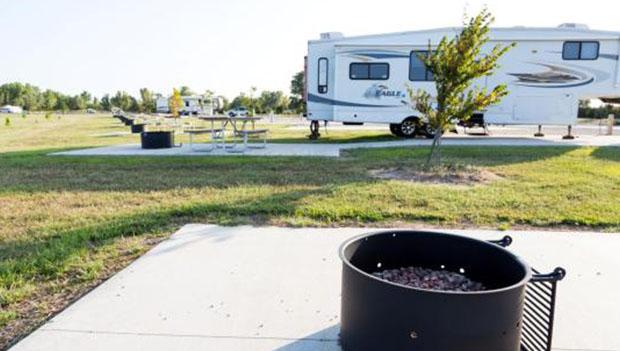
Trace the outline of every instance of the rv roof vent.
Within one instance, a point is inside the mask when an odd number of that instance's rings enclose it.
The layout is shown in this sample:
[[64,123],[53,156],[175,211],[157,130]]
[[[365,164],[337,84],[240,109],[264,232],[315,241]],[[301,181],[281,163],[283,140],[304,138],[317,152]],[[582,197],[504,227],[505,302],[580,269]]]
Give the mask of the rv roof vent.
[[585,24],[575,23],[564,23],[558,26],[560,27],[558,28],[575,29],[589,29],[589,26]]
[[344,37],[343,33],[339,32],[328,32],[326,33],[321,33],[320,37],[322,41],[323,40],[339,39],[344,38]]

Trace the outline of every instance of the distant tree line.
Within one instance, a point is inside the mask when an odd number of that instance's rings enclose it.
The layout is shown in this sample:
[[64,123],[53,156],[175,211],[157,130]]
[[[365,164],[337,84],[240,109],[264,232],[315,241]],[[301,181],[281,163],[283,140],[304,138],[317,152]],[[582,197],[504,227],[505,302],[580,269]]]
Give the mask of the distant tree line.
[[232,109],[242,107],[259,114],[273,113],[278,114],[289,112],[290,113],[301,113],[305,111],[305,105],[303,100],[304,90],[304,71],[295,74],[291,80],[290,93],[288,96],[282,91],[263,91],[259,94],[257,94],[256,88],[252,87],[248,93],[241,93],[230,102],[225,101],[226,109]]
[[[156,111],[156,99],[162,95],[145,88],[139,89],[139,96],[135,97],[124,91],[117,91],[114,95],[106,94],[99,98],[86,91],[76,95],[69,95],[49,89],[43,90],[34,85],[16,82],[0,85],[0,106],[9,105],[19,106],[28,111],[82,111],[88,109],[103,111],[110,111],[114,108],[119,108],[128,112],[137,112],[150,113]],[[241,93],[229,102],[226,98],[222,98],[221,112],[229,109],[243,106],[256,113],[274,113],[278,114],[288,112],[299,113],[303,111],[305,107],[303,100],[304,77],[303,72],[299,72],[292,78],[290,96],[281,91],[264,91],[257,93],[257,88],[251,88],[249,93]],[[176,90],[182,96],[188,96],[197,94],[185,85]],[[213,91],[206,91],[204,95],[210,97],[214,96]]]
[[90,109],[109,111],[114,107],[133,112],[154,112],[156,95],[152,92],[145,88],[140,90],[140,98],[138,99],[123,91],[119,91],[111,97],[108,93],[100,98],[95,97],[90,93],[86,91],[76,95],[68,95],[52,90],[43,90],[33,85],[16,82],[14,83],[8,83],[0,86],[0,106],[7,105],[13,105],[22,107],[27,111],[76,111]]

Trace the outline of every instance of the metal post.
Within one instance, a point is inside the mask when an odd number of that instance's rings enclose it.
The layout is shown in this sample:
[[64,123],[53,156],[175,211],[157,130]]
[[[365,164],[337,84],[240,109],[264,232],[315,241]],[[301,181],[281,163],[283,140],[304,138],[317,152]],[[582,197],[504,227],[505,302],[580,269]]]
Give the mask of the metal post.
[[608,117],[608,126],[607,135],[611,136],[613,133],[615,122],[615,116],[614,114],[610,114]]
[[572,125],[569,125],[568,128],[568,134],[563,137],[564,140],[572,140],[576,138],[572,135]]
[[538,132],[533,135],[536,137],[542,137],[546,136],[542,133],[542,125],[538,125]]

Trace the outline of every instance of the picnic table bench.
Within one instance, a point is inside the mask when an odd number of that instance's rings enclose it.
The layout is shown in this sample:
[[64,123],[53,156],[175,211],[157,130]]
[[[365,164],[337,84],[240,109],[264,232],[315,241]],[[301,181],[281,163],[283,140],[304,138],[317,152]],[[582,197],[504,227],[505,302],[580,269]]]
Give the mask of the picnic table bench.
[[[211,138],[221,138],[225,148],[228,148],[227,152],[244,152],[246,149],[251,147],[248,143],[250,137],[262,137],[263,144],[260,148],[266,147],[268,130],[266,129],[255,129],[255,122],[261,120],[261,117],[236,117],[214,116],[198,116],[200,120],[206,121],[211,123],[211,130],[220,130],[219,135],[215,135]],[[232,139],[233,145],[229,147],[225,147],[226,130],[229,125],[232,130]],[[241,137],[243,144],[243,148],[239,149],[237,146],[237,137]],[[219,128],[214,127],[216,122],[221,123]],[[248,128],[248,123],[251,123],[251,129]]]

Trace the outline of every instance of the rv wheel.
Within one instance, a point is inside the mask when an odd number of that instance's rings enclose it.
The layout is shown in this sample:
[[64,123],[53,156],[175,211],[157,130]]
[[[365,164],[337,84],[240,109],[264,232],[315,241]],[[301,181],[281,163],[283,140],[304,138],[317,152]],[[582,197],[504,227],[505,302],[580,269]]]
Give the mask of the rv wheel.
[[426,123],[425,123],[420,127],[419,131],[420,135],[422,135],[428,139],[432,139],[435,137],[435,133],[430,126]]
[[405,120],[404,120],[402,124],[400,125],[399,132],[400,132],[402,137],[407,138],[414,138],[418,132],[418,127],[419,127],[417,118],[409,118]]

